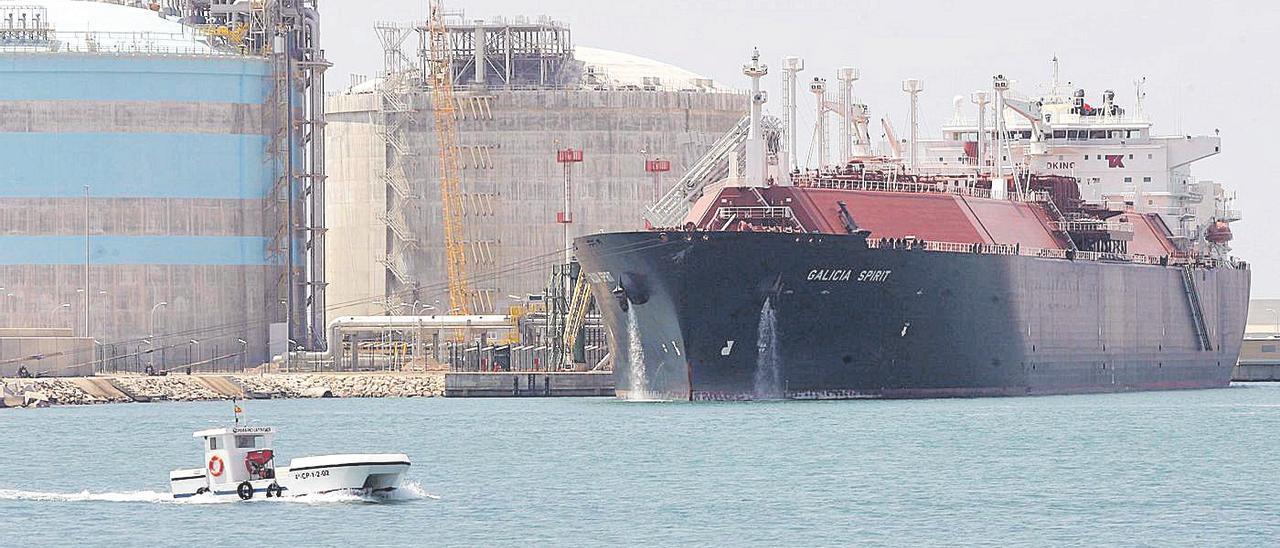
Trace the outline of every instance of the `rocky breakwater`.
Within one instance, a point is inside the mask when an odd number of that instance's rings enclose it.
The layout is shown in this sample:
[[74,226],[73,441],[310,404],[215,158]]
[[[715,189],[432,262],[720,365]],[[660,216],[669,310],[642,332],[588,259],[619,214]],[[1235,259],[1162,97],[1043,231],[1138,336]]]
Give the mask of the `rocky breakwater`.
[[4,400],[4,406],[13,407],[40,407],[57,404],[70,405],[82,405],[132,401],[122,394],[105,394],[101,392],[86,390],[76,379],[66,378],[43,378],[31,379],[0,379],[0,395]]
[[177,401],[197,401],[225,399],[225,396],[210,389],[199,380],[198,376],[176,375],[167,376],[120,376],[111,378],[113,383],[132,397],[144,401],[170,400]]
[[234,377],[246,390],[255,393],[291,398],[318,397],[362,398],[407,397],[433,397],[443,395],[444,377],[442,373],[402,374],[397,373],[377,374],[313,374],[266,374],[258,376],[238,376]]
[[191,401],[222,400],[247,397],[302,398],[321,397],[356,398],[430,397],[444,395],[444,374],[438,373],[279,373],[251,375],[223,375],[213,376],[191,375],[146,376],[126,375],[106,377],[17,379],[0,379],[3,407],[28,407],[54,404],[75,405],[137,401]]

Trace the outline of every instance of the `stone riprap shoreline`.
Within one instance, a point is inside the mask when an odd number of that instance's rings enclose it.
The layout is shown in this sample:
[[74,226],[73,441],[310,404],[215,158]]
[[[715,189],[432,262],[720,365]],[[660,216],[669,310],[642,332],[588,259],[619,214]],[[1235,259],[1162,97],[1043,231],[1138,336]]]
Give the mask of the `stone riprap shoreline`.
[[256,374],[143,376],[131,375],[86,377],[33,378],[0,378],[0,395],[3,399],[2,407],[57,405],[77,405],[147,401],[195,401],[235,399],[332,397],[347,398],[414,397],[436,397],[444,394],[444,372],[426,373],[282,373]]

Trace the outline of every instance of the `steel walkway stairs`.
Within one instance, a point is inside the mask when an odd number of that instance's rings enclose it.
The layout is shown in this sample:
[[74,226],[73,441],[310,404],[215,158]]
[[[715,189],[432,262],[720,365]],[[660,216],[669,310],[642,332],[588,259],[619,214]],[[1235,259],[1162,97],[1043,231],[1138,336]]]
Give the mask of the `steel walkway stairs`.
[[652,226],[661,227],[676,226],[684,217],[693,203],[701,194],[701,190],[707,185],[725,177],[728,171],[727,160],[734,151],[746,141],[750,130],[750,115],[743,117],[733,128],[713,144],[710,148],[663,197],[646,212],[644,217]]
[[564,344],[564,354],[562,365],[570,367],[573,363],[573,349],[577,341],[578,335],[584,326],[586,314],[591,298],[585,273],[580,273],[574,288],[570,303],[563,336]]
[[1192,266],[1188,265],[1182,268],[1182,273],[1184,288],[1190,308],[1193,321],[1202,350],[1207,351],[1213,350],[1209,331],[1203,315],[1202,306],[1194,277],[1194,270]]

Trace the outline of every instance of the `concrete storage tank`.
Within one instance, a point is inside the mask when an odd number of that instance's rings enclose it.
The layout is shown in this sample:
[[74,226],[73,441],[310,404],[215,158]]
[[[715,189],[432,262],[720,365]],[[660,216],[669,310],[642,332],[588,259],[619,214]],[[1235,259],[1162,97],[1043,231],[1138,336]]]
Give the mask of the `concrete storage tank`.
[[[467,269],[475,293],[472,312],[506,311],[506,305],[525,295],[543,293],[553,263],[562,261],[565,238],[556,216],[563,208],[564,167],[557,162],[557,149],[581,149],[584,160],[573,168],[572,234],[641,228],[644,208],[655,201],[659,183],[666,190],[747,112],[749,97],[689,71],[668,64],[628,54],[572,45],[567,26],[544,17],[450,23],[461,169],[463,176]],[[357,82],[327,100],[328,252],[345,260],[331,263],[327,276],[331,303],[345,303],[330,315],[431,312],[448,309],[447,281],[432,95],[423,82],[420,60],[403,52],[419,50],[424,29],[386,24],[376,29],[386,50],[384,76]]]
[[[78,361],[109,369],[167,368],[190,365],[200,368],[235,368],[267,358],[269,325],[286,321],[289,298],[280,281],[289,278],[284,208],[288,175],[306,173],[300,137],[286,131],[287,108],[279,108],[282,56],[263,53],[266,37],[249,26],[208,16],[210,1],[172,2],[157,10],[103,3],[62,0],[25,0],[19,4],[0,2],[0,288],[0,328],[62,327],[98,342],[96,355],[80,352]],[[23,363],[0,359],[0,375],[9,374]],[[288,148],[298,153],[292,170],[282,161]],[[253,8],[270,16],[273,2]],[[42,369],[39,361],[24,363],[30,371]]]

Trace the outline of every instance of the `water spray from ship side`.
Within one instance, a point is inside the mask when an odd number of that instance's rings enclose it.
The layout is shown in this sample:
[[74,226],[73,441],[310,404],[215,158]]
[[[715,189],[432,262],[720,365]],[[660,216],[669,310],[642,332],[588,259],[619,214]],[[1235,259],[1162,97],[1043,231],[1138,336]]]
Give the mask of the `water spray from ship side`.
[[653,400],[648,389],[645,367],[645,357],[636,315],[636,309],[633,305],[627,309],[628,339],[628,357],[629,367],[627,400]]
[[776,314],[770,298],[766,298],[761,309],[758,327],[757,352],[757,362],[754,378],[754,393],[755,399],[781,399],[785,396],[782,384],[780,351],[778,343],[777,322]]

